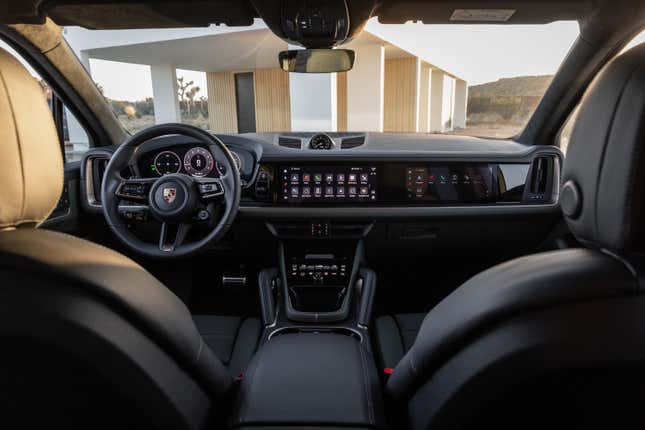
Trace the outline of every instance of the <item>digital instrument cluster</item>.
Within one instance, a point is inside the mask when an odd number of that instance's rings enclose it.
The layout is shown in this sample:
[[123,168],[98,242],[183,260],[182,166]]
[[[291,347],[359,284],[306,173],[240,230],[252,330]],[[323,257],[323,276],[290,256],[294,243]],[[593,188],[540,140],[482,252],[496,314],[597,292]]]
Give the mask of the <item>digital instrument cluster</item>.
[[[200,146],[196,146],[188,149],[182,149],[164,150],[157,153],[143,162],[143,170],[150,176],[160,176],[177,173],[185,173],[195,177],[218,176],[226,175],[226,168],[223,164],[216,160],[208,149]],[[231,153],[238,169],[242,168],[242,161],[239,155],[232,150]]]

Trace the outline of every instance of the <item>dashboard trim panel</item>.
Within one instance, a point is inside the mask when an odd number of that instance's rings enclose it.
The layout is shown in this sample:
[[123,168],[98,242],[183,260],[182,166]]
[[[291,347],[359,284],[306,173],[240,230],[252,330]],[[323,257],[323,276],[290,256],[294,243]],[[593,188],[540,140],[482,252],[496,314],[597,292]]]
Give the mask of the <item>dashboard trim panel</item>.
[[329,218],[374,219],[393,218],[432,218],[461,216],[465,217],[472,216],[505,216],[551,214],[557,214],[560,210],[559,202],[545,204],[511,204],[456,206],[410,206],[388,207],[379,206],[359,207],[294,207],[290,206],[284,207],[268,206],[240,205],[239,214],[246,218],[266,218],[275,219],[312,218],[316,219]]

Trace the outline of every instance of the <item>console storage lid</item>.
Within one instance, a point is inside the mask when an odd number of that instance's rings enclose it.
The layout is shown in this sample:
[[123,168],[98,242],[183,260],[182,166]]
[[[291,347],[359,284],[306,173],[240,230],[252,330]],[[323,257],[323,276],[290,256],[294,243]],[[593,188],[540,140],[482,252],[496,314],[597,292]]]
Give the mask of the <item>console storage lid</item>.
[[382,427],[384,422],[379,380],[372,356],[366,345],[356,337],[329,330],[294,332],[273,336],[258,352],[252,361],[241,385],[237,401],[237,414],[233,425],[251,426],[256,425],[268,426],[279,425]]

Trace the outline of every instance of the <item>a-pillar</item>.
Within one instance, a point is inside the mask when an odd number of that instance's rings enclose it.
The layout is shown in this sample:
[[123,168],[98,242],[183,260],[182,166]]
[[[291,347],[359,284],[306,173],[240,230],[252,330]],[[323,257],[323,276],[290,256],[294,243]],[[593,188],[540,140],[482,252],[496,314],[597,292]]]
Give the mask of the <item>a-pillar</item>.
[[430,119],[429,132],[443,132],[443,108],[444,78],[445,74],[441,71],[433,68],[430,75]]
[[176,70],[174,66],[169,64],[161,64],[159,65],[151,65],[151,74],[153,94],[154,115],[156,124],[181,121],[178,97],[178,88]]
[[356,56],[354,65],[351,71],[347,72],[347,131],[370,131],[383,132],[384,94],[384,63],[385,55],[384,46],[377,44],[373,45],[361,45],[356,47]]
[[460,79],[456,79],[455,82],[454,101],[453,112],[453,129],[462,129],[466,127],[467,100],[468,90],[467,82]]

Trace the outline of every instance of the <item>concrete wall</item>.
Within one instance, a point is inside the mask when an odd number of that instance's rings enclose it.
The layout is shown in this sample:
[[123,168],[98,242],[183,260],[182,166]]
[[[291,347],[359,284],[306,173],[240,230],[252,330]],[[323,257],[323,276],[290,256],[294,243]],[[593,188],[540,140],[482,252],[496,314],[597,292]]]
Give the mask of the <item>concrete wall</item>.
[[433,68],[430,75],[430,117],[429,132],[443,132],[443,125],[442,121],[443,117],[443,105],[444,83],[444,73]]
[[468,96],[468,86],[466,81],[459,79],[455,81],[454,99],[454,103],[453,110],[454,108],[453,119],[453,127],[456,129],[462,129],[466,127],[467,100]]
[[427,133],[430,129],[430,77],[431,69],[428,63],[421,61],[419,72],[419,96],[418,119],[418,132]]
[[153,100],[156,124],[181,121],[178,97],[178,89],[176,71],[175,66],[168,64],[150,65],[153,91]]
[[384,87],[384,68],[385,56],[384,47],[380,45],[368,45],[356,50],[356,59],[353,69],[347,73],[347,106],[348,114],[347,127],[348,131],[383,131]]

